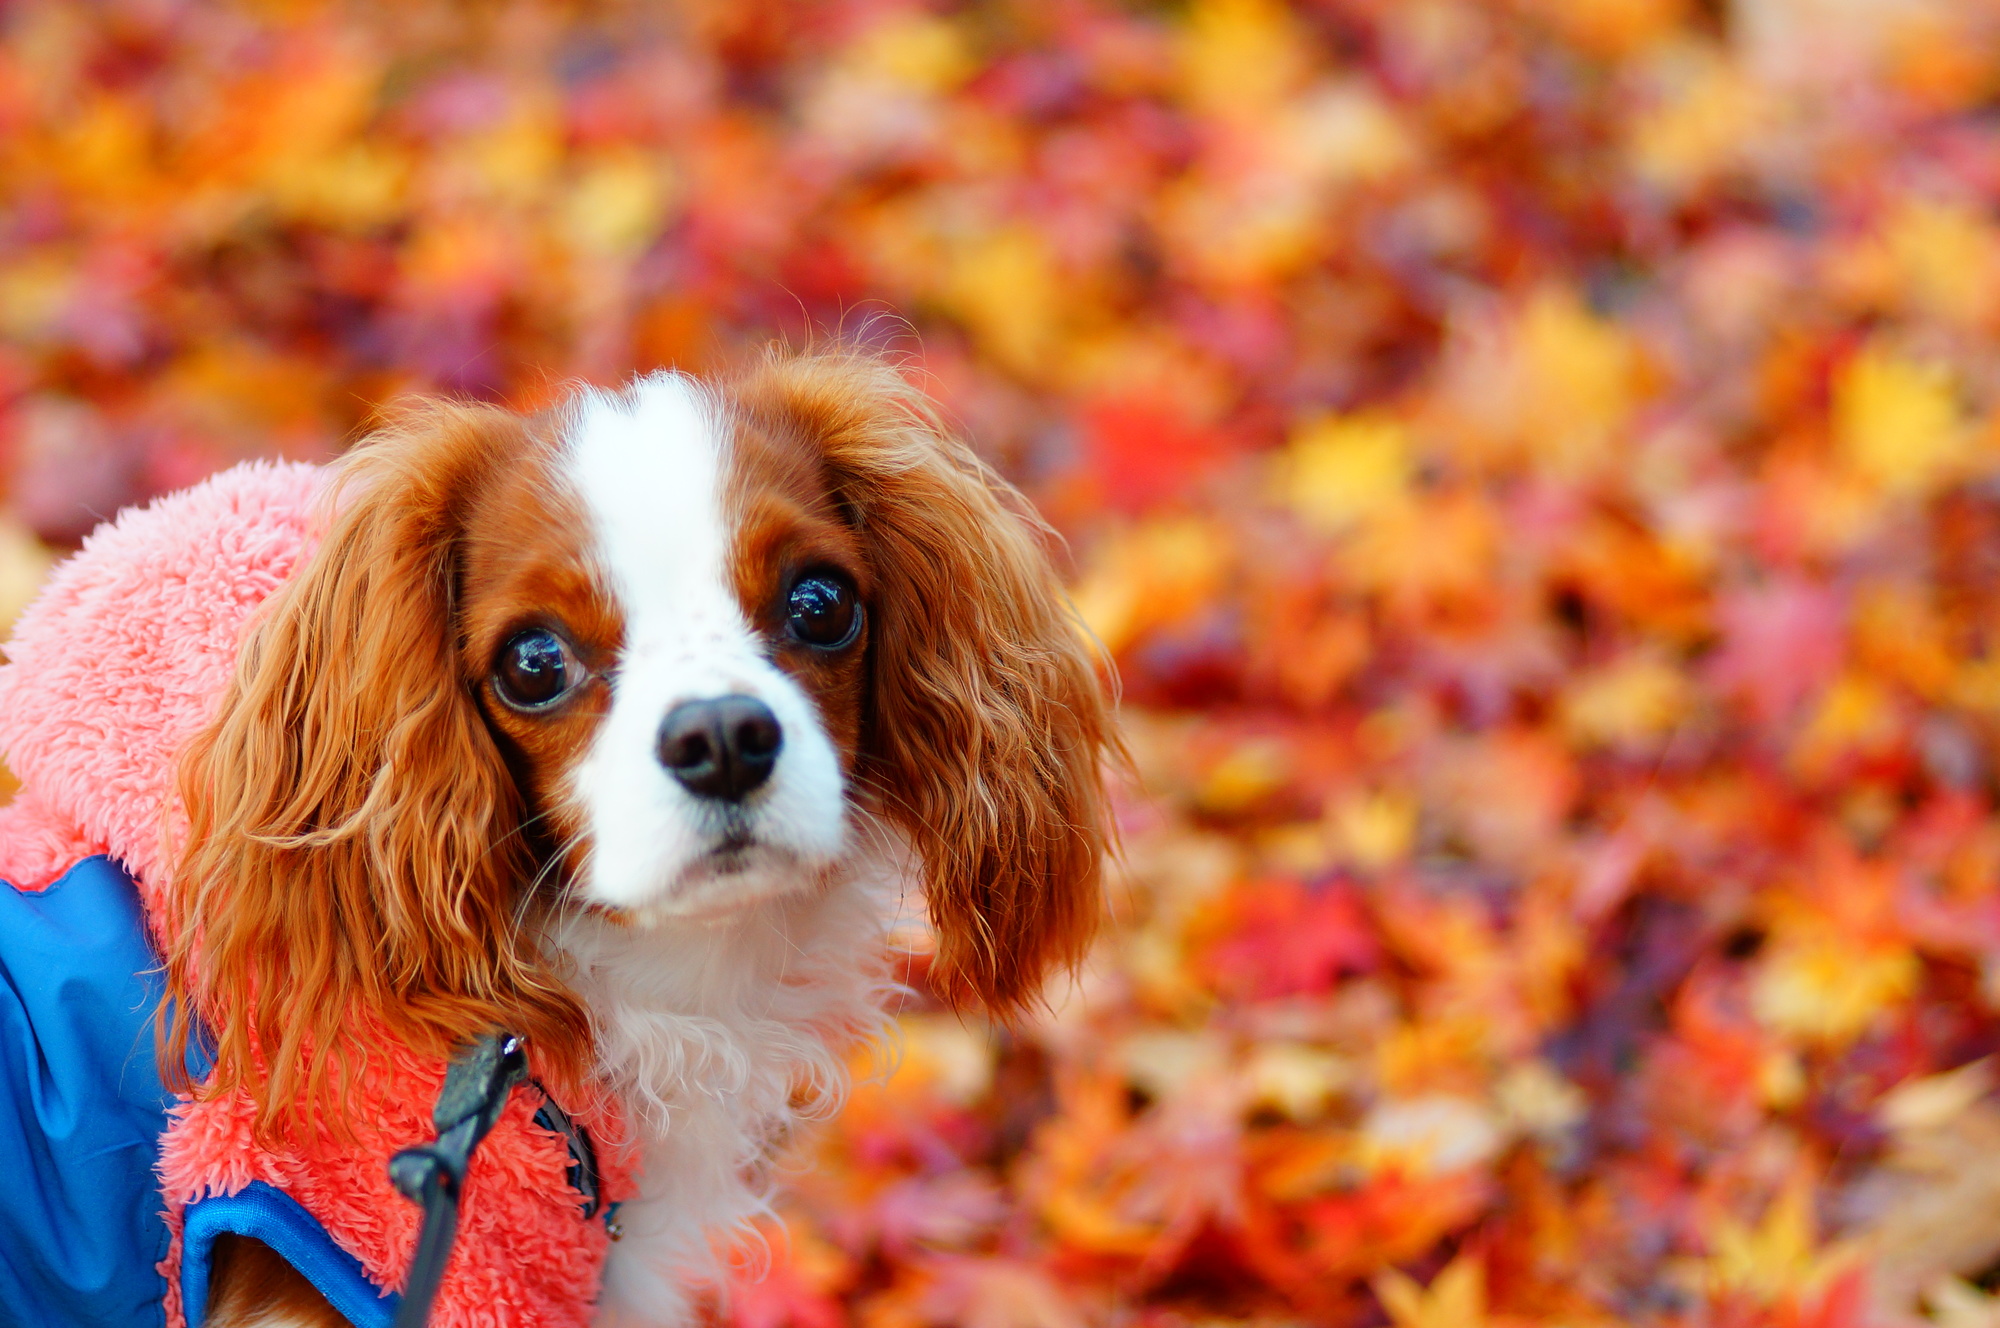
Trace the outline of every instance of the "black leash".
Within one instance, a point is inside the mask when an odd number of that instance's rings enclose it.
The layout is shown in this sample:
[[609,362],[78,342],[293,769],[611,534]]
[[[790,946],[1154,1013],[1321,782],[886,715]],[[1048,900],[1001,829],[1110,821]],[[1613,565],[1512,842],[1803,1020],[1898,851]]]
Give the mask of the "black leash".
[[396,1189],[423,1208],[422,1230],[406,1287],[393,1328],[424,1328],[449,1259],[457,1230],[460,1193],[472,1154],[500,1116],[513,1089],[527,1079],[527,1061],[521,1038],[497,1032],[480,1039],[452,1059],[432,1117],[439,1136],[434,1143],[401,1150],[389,1161],[389,1176]]

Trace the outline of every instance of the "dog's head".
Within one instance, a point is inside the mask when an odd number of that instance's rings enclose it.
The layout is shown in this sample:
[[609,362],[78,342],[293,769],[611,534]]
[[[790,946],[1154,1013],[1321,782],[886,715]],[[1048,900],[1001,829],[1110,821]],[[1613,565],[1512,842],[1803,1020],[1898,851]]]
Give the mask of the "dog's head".
[[376,1025],[428,1052],[495,1025],[526,1033],[548,1073],[573,1076],[588,1062],[588,1023],[541,950],[533,915],[552,907],[597,909],[636,927],[706,926],[759,902],[826,888],[889,838],[908,847],[940,938],[933,970],[948,993],[1008,1013],[1032,997],[1049,968],[1076,960],[1095,925],[1104,822],[1100,764],[1113,740],[1104,692],[1023,501],[939,426],[927,403],[886,366],[861,356],[777,356],[725,383],[658,374],[617,392],[586,391],[533,419],[489,407],[427,406],[366,442],[340,463],[324,543],[254,625],[218,715],[182,763],[190,834],[176,882],[170,980],[216,1031],[219,1087],[249,1087],[273,1122],[286,1101],[321,1098],[321,1075],[341,1072],[351,1031]]

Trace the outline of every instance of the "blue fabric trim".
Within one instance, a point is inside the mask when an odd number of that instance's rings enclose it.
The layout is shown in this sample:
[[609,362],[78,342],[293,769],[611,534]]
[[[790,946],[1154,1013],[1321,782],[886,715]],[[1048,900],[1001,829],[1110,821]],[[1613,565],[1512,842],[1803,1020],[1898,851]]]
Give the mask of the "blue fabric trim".
[[354,1328],[391,1328],[401,1296],[379,1289],[367,1276],[360,1261],[338,1246],[306,1209],[284,1192],[258,1180],[233,1195],[207,1197],[185,1208],[181,1273],[182,1294],[189,1328],[200,1328],[206,1311],[213,1241],[225,1232],[251,1237],[269,1246],[305,1277]]
[[150,1025],[163,988],[132,879],[107,857],[82,858],[45,890],[26,891],[0,880],[0,1316],[10,1328],[99,1328],[162,1324],[165,1283],[156,1266],[169,1248],[154,1165],[170,1099],[158,1076]]

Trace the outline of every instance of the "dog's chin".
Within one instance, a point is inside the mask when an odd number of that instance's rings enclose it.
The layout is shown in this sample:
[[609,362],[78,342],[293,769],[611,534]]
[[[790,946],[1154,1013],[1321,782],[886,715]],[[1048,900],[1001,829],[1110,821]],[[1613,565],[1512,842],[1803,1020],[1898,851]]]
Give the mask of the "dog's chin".
[[768,901],[820,889],[831,875],[832,863],[809,859],[792,850],[747,839],[724,839],[693,859],[665,872],[663,882],[636,904],[610,904],[586,899],[587,907],[624,924],[644,929],[686,923],[726,923]]

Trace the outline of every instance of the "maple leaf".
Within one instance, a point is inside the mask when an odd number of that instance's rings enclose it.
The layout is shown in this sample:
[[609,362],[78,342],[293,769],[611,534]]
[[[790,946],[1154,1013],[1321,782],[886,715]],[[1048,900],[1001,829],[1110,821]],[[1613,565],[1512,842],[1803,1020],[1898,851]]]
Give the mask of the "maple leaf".
[[1193,518],[1152,519],[1125,531],[1108,532],[1073,596],[1079,614],[1105,648],[1116,655],[1150,630],[1179,622],[1211,603],[1222,588],[1232,557],[1228,535],[1210,522]]
[[1947,372],[1936,366],[1917,364],[1877,347],[1869,347],[1843,369],[1833,384],[1833,434],[1843,460],[1867,483],[1897,497],[1927,491],[1965,461],[1970,435],[1961,418],[1954,387]]
[[1723,599],[1717,612],[1724,630],[1724,644],[1708,664],[1711,682],[1719,688],[1740,693],[1752,704],[1756,718],[1766,722],[1778,719],[1831,678],[1843,655],[1839,600],[1825,588],[1790,578],[1776,579],[1765,586],[1734,591]]
[[1181,72],[1185,94],[1196,106],[1228,116],[1249,116],[1268,110],[1294,88],[1306,65],[1294,19],[1285,6],[1270,0],[1202,0],[1191,7],[1180,37]]
[[985,349],[1000,362],[1023,372],[1037,371],[1054,348],[1061,308],[1059,275],[1045,240],[1033,230],[1018,227],[1003,229],[969,243],[951,259],[941,293]]
[[1681,670],[1654,655],[1639,652],[1605,668],[1580,675],[1571,683],[1562,703],[1565,725],[1580,744],[1636,746],[1670,733],[1684,716],[1691,701],[1689,680]]
[[636,368],[726,366],[769,338],[893,344],[995,467],[1027,489],[1079,552],[1075,605],[1121,672],[1143,790],[1117,797],[1125,844],[1101,938],[1073,991],[1008,1033],[914,1007],[897,1077],[858,1054],[850,1104],[788,1172],[794,1249],[728,1313],[758,1327],[1354,1322],[1594,1325],[1616,1321],[1839,1328],[1919,1313],[1956,1328],[1997,1318],[1973,1279],[1992,1263],[2000,1132],[1980,1056],[2000,1039],[2000,856],[1987,740],[2000,716],[2000,389],[1987,354],[2000,312],[2000,226],[1990,214],[1996,22],[1976,4],[1706,3],[1672,0],[1367,3],[717,5],[606,35],[595,9],[530,0],[469,26],[441,0],[396,7],[15,4],[0,43],[0,622],[17,609],[58,549],[117,508],[249,456],[329,457],[397,394],[447,390],[535,410]]
[[1427,1287],[1421,1287],[1405,1275],[1391,1268],[1382,1272],[1372,1281],[1376,1294],[1396,1328],[1484,1328],[1487,1323],[1486,1277],[1484,1263],[1475,1255],[1468,1253],[1460,1255],[1434,1277]]
[[1101,487],[1104,501],[1114,510],[1141,512],[1186,493],[1229,455],[1229,440],[1214,430],[1195,423],[1175,403],[1113,397],[1092,403],[1081,412],[1086,452],[1093,476]]
[[1207,924],[1227,937],[1207,949],[1205,958],[1219,988],[1254,1000],[1325,990],[1343,973],[1370,972],[1380,961],[1379,945],[1353,890],[1332,882],[1312,891],[1293,881],[1280,880],[1242,886],[1219,904],[1229,912],[1226,922],[1220,915]]
[[1297,431],[1277,470],[1277,488],[1287,502],[1312,528],[1335,533],[1371,513],[1395,507],[1406,501],[1415,465],[1406,431],[1396,421],[1380,418],[1333,418],[1319,420]]
[[1702,1275],[1712,1295],[1739,1293],[1766,1304],[1806,1287],[1824,1267],[1812,1206],[1816,1189],[1808,1178],[1795,1174],[1771,1200],[1761,1218],[1752,1224],[1728,1215],[1716,1223],[1709,1236],[1712,1252],[1702,1267]]

